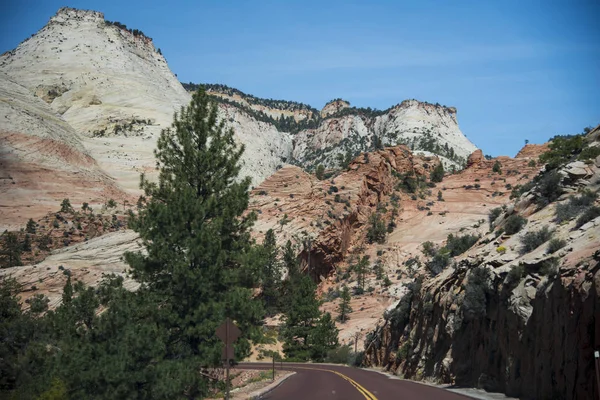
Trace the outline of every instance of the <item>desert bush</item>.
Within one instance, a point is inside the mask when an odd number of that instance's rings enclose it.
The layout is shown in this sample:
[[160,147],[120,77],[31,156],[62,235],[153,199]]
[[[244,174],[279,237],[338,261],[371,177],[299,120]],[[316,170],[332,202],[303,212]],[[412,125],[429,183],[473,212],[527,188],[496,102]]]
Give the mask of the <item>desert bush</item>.
[[506,248],[505,246],[500,246],[496,248],[496,251],[501,254],[505,253],[507,249]]
[[531,231],[524,234],[521,240],[522,247],[520,251],[521,254],[526,254],[534,250],[544,243],[551,239],[553,232],[546,225],[539,230],[535,231]]
[[430,175],[430,178],[431,182],[442,182],[444,175],[445,172],[442,163],[439,163],[433,170]]
[[469,234],[462,236],[457,235],[449,234],[447,240],[445,248],[450,252],[450,257],[455,257],[465,252],[473,246],[478,240],[479,236]]
[[525,226],[528,220],[524,218],[517,214],[513,214],[507,218],[506,222],[504,226],[504,232],[509,235],[515,234],[521,230],[523,226]]
[[329,351],[327,353],[326,362],[330,363],[339,364],[345,364],[349,363],[349,359],[352,352],[350,345],[345,345]]
[[555,136],[551,141],[549,145],[550,150],[541,155],[539,161],[546,164],[547,171],[548,170],[556,169],[561,165],[570,161],[579,154],[583,150],[584,144],[583,135],[568,135],[564,136]]
[[499,174],[502,174],[501,167],[501,163],[498,161],[496,161],[493,165],[492,171]]
[[364,352],[362,351],[356,352],[358,353],[351,352],[348,358],[348,364],[349,366],[360,367],[362,364],[364,357]]
[[597,194],[590,191],[586,191],[578,196],[570,196],[567,201],[556,205],[555,222],[560,223],[574,218],[583,213],[589,206],[593,205],[597,197]]
[[583,161],[592,160],[596,158],[600,155],[600,146],[588,146],[582,150],[578,157],[578,159]]
[[489,222],[490,230],[493,230],[493,224],[500,215],[502,213],[502,209],[499,207],[492,209],[489,214],[488,217]]
[[542,261],[539,267],[539,273],[544,276],[554,277],[558,272],[559,262],[557,258],[553,258]]
[[518,264],[520,265],[513,266],[507,275],[507,283],[511,284],[519,282],[525,275],[525,268],[522,264]]
[[592,206],[592,207],[587,208],[585,212],[578,218],[576,222],[575,229],[576,229],[582,226],[588,222],[600,216],[600,207],[596,206]]
[[553,202],[557,200],[564,192],[564,191],[560,184],[562,177],[557,171],[552,171],[545,174],[539,179],[537,186],[537,191],[538,195],[535,201],[539,206],[544,206]]
[[386,235],[387,230],[384,222],[381,218],[380,214],[374,212],[369,219],[369,225],[366,237],[369,243],[377,243],[381,244],[385,243]]
[[549,245],[548,243],[547,253],[551,254],[566,246],[567,242],[565,240],[557,238],[555,238],[550,240]]
[[450,258],[451,260],[450,253],[444,248],[440,249],[442,250],[437,251],[435,255],[428,261],[426,262],[425,266],[432,276],[436,276],[437,275],[447,268],[450,263]]

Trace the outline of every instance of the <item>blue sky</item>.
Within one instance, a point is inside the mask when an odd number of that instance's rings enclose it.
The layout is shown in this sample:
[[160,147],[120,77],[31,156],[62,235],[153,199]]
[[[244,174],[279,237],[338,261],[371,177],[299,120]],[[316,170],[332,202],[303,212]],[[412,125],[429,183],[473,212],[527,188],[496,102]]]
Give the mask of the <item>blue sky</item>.
[[106,18],[141,30],[154,40],[181,81],[224,83],[256,96],[301,101],[320,109],[329,99],[340,97],[349,100],[353,105],[383,109],[410,98],[457,107],[460,129],[487,154],[514,156],[527,139],[533,143],[542,143],[555,134],[579,133],[584,126],[600,124],[600,25],[597,21],[600,11],[600,1],[536,1],[530,0],[474,1],[251,1],[101,1],[9,0],[0,17],[0,53],[9,50],[42,27],[59,8],[65,5],[104,12]]

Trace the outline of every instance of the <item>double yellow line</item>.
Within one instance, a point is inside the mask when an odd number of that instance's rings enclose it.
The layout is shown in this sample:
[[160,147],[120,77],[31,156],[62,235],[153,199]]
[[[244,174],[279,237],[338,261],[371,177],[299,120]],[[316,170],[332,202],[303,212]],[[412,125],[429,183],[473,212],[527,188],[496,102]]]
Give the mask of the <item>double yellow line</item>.
[[318,368],[298,367],[292,367],[294,368],[323,371],[334,373],[347,381],[351,384],[368,400],[379,400],[374,395],[362,386],[357,382],[345,375],[339,372],[333,370],[327,369]]

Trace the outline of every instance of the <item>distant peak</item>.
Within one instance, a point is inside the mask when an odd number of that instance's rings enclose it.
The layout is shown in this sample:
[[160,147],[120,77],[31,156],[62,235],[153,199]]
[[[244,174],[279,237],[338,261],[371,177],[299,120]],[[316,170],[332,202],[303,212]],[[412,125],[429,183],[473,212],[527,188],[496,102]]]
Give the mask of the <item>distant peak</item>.
[[330,101],[324,106],[320,113],[321,117],[324,118],[330,115],[335,114],[340,111],[346,108],[350,108],[350,102],[347,101],[340,98],[338,98]]
[[55,22],[62,23],[67,22],[70,20],[95,20],[104,21],[104,14],[101,12],[91,10],[87,10],[79,9],[68,7],[61,7],[57,12],[51,19],[50,22]]
[[433,104],[434,103],[425,102],[414,99],[408,99],[401,102],[396,108],[408,108],[412,107],[431,108],[436,108],[442,110],[451,114],[456,114],[458,110],[454,107],[451,107],[437,103]]

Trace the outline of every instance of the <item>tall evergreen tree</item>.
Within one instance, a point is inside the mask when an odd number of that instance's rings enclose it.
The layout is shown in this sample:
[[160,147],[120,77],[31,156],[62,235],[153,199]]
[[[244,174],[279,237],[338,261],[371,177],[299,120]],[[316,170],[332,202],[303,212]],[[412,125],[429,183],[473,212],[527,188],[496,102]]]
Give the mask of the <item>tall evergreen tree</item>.
[[366,281],[367,269],[369,265],[369,256],[363,256],[358,263],[354,266],[354,270],[357,276],[357,284],[360,292],[364,291],[365,283]]
[[323,362],[329,351],[339,347],[338,336],[339,330],[336,328],[335,323],[331,317],[330,313],[323,313],[317,322],[315,328],[313,329],[309,338],[311,346],[311,359],[316,362]]
[[444,168],[442,163],[440,162],[433,170],[430,175],[430,178],[432,182],[442,182],[445,172]]
[[306,361],[311,358],[312,344],[310,341],[312,333],[320,316],[319,303],[315,296],[316,286],[308,276],[299,274],[291,278],[290,286],[293,290],[291,292],[290,305],[285,314],[285,322],[283,330],[284,343],[283,350],[287,358],[299,361]]
[[[226,317],[232,318],[242,330],[242,336],[236,343],[236,355],[241,358],[249,354],[250,347],[248,339],[259,339],[263,315],[262,306],[252,295],[252,287],[257,284],[253,271],[258,271],[259,263],[249,231],[255,219],[254,213],[244,214],[248,204],[250,178],[238,179],[243,148],[236,145],[232,129],[225,129],[224,121],[217,122],[217,107],[201,88],[194,93],[191,103],[175,115],[172,127],[161,132],[155,153],[159,174],[158,183],[148,182],[142,174],[141,184],[147,201],[131,225],[140,235],[147,253],[127,253],[126,259],[132,270],[133,276],[142,284],[141,291],[158,295],[162,302],[157,312],[158,324],[168,329],[165,357],[169,361],[174,374],[186,369],[196,371],[201,365],[214,366],[220,364],[221,344],[214,331]],[[202,388],[186,387],[186,393],[200,393]]]
[[7,268],[21,265],[21,260],[20,258],[22,250],[22,246],[16,234],[12,232],[7,232],[2,235],[2,246],[0,249],[0,267]]
[[262,296],[264,301],[266,314],[270,316],[276,314],[280,307],[281,285],[281,265],[279,261],[277,244],[274,231],[270,229],[266,232],[263,244],[264,259],[261,272],[262,288]]
[[26,226],[26,232],[31,234],[35,234],[36,232],[36,224],[34,220],[30,218],[27,223]]
[[345,323],[348,318],[348,314],[352,312],[352,309],[350,305],[351,296],[348,288],[345,284],[342,289],[341,296],[340,295],[341,301],[338,307],[338,314],[339,312],[338,318],[340,322]]

